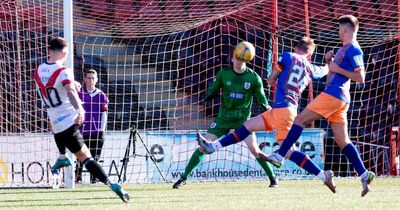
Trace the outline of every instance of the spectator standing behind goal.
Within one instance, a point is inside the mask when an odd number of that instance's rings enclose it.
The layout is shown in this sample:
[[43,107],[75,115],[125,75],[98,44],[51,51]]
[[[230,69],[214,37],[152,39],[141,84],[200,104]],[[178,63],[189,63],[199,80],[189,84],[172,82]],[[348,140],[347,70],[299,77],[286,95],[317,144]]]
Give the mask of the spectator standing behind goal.
[[83,163],[90,173],[106,185],[120,197],[125,202],[129,201],[129,196],[127,192],[123,190],[118,183],[111,182],[101,166],[93,159],[87,146],[83,143],[83,139],[79,129],[80,125],[84,122],[85,113],[76,90],[76,84],[74,80],[73,70],[64,66],[67,56],[67,42],[62,38],[54,38],[49,43],[49,56],[46,62],[41,64],[35,72],[34,78],[36,85],[38,94],[48,114],[55,141],[60,154],[59,158],[51,168],[52,174],[58,174],[60,168],[71,165],[71,161],[65,155],[67,147],[76,156],[79,161]]
[[[104,132],[106,128],[107,120],[107,114],[108,104],[109,100],[104,92],[96,87],[98,81],[98,77],[97,73],[94,69],[90,69],[85,73],[84,78],[84,85],[80,92],[79,91],[79,96],[83,103],[83,107],[85,111],[85,121],[81,128],[81,132],[83,136],[84,142],[88,147],[92,156],[97,161],[99,160],[104,142]],[[83,165],[79,164],[76,171],[76,181],[77,183],[82,181],[82,173]],[[91,174],[90,179],[91,183],[95,183],[96,179]]]

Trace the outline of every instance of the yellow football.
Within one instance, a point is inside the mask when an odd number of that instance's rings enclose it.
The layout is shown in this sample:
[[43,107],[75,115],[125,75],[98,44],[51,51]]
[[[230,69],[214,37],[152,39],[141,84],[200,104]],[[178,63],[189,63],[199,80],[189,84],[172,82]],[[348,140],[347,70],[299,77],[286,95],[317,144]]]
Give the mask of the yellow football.
[[235,50],[234,48],[233,56],[235,56],[235,58],[244,62],[248,62],[252,60],[254,58],[255,54],[255,49],[253,45],[250,42],[244,41],[236,45]]

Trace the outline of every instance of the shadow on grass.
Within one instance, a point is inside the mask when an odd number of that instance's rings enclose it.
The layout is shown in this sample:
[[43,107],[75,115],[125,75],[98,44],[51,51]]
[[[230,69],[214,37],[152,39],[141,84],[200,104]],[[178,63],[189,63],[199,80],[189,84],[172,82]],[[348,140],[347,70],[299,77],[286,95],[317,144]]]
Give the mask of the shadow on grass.
[[83,200],[97,200],[110,199],[119,198],[117,197],[85,197],[81,198],[61,198],[53,199],[55,198],[43,199],[12,199],[4,200],[0,201],[3,203],[16,202],[33,202],[50,201],[68,201],[72,200],[76,201]]
[[71,193],[86,192],[90,191],[91,192],[102,192],[109,191],[109,188],[105,186],[104,189],[92,189],[88,188],[76,189],[70,189],[72,190],[66,189],[55,189],[49,188],[37,189],[30,191],[29,190],[11,189],[4,191],[4,189],[3,188],[1,192],[0,190],[0,195],[4,195],[21,194],[44,194],[63,193]]
[[[98,203],[94,204],[90,203],[67,203],[69,204],[62,203],[58,204],[54,203],[38,204],[26,204],[8,205],[0,205],[0,208],[22,208],[27,207],[25,208],[34,207],[55,207],[78,206],[86,206],[105,205],[115,205],[119,203],[120,202],[111,202],[109,203]],[[127,204],[121,201],[121,205],[125,205]]]
[[[10,208],[33,207],[59,207],[64,206],[62,207],[69,206],[91,206],[98,205],[113,204],[113,205],[118,203],[125,204],[117,196],[113,196],[111,197],[97,197],[73,198],[51,199],[18,199],[2,200],[0,206],[0,208]],[[95,199],[97,203],[89,202],[84,202],[87,201],[94,201]],[[97,202],[98,201],[108,201],[106,202]],[[68,201],[73,201],[69,204]],[[24,203],[26,202],[33,202],[31,203]],[[11,204],[12,205],[7,205],[7,204]],[[45,202],[43,203],[40,202]]]

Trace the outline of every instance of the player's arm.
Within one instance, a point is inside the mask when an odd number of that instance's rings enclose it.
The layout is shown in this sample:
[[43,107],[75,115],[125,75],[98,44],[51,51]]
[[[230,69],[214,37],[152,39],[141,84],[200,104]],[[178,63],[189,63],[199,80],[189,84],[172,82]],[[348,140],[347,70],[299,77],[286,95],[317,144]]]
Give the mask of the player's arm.
[[257,75],[257,82],[255,91],[255,95],[257,99],[258,103],[261,107],[263,111],[266,111],[272,108],[270,106],[268,103],[264,90],[261,78]]
[[103,94],[104,98],[103,99],[103,104],[100,111],[101,117],[100,125],[101,131],[105,131],[106,129],[107,119],[108,121],[107,117],[108,103],[108,99],[104,93]]
[[85,112],[81,104],[81,99],[80,101],[77,91],[76,93],[76,88],[74,84],[75,83],[68,83],[70,84],[65,84],[64,87],[66,89],[67,95],[73,107],[77,110],[78,114],[84,115]]
[[325,54],[324,59],[326,63],[327,64],[328,64],[333,61],[334,56],[334,52],[335,51],[331,50],[329,51]]
[[267,83],[272,86],[275,85],[276,82],[282,70],[278,70],[281,68],[277,66],[275,66],[272,71],[271,75],[267,78]]
[[70,69],[66,69],[60,74],[62,83],[67,93],[68,98],[72,106],[74,107],[78,114],[78,116],[75,120],[75,123],[80,124],[82,124],[84,120],[84,116],[85,112],[84,108],[82,106],[82,102],[78,96],[76,84],[74,80],[73,71]]
[[101,131],[105,131],[106,129],[107,119],[108,121],[107,117],[107,113],[108,112],[105,111],[101,112],[101,120],[100,125]]
[[322,66],[311,65],[313,66],[313,76],[312,74],[313,79],[319,79],[325,76],[329,73],[329,68],[327,63],[326,65]]
[[212,84],[209,88],[206,94],[204,101],[209,101],[213,99],[217,94],[218,96],[221,87],[223,74],[223,72],[222,70],[218,72],[215,78],[213,83]]
[[365,81],[365,71],[363,58],[363,54],[361,50],[361,49],[356,48],[358,49],[352,49],[347,52],[345,56],[349,58],[350,60],[351,67],[354,71],[348,71],[342,68],[337,64],[334,62],[330,62],[329,66],[329,70],[332,72],[338,73],[343,75],[354,81],[362,83],[366,82]]
[[365,79],[365,73],[364,69],[360,68],[356,68],[353,72],[348,71],[342,68],[337,64],[334,61],[327,65],[329,65],[329,71],[340,74],[347,77],[352,80],[357,82],[364,83]]
[[75,86],[75,90],[78,92],[80,92],[82,87],[81,83],[76,81],[74,81]]
[[288,52],[284,52],[280,57],[279,55],[278,61],[274,66],[274,67],[271,74],[267,79],[267,83],[272,86],[275,85],[276,82],[279,76],[284,69],[286,63],[288,63],[290,59],[290,55]]

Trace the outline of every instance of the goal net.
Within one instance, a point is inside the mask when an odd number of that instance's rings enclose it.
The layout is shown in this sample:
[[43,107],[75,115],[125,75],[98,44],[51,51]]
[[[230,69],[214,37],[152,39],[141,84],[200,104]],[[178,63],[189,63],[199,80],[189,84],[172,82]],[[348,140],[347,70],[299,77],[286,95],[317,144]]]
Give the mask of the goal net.
[[[73,0],[74,48],[74,68],[76,81],[82,81],[84,72],[91,68],[97,70],[99,77],[98,86],[109,98],[107,130],[99,161],[112,180],[133,183],[175,181],[184,170],[196,146],[195,131],[205,132],[217,113],[221,101],[217,96],[212,102],[202,103],[206,92],[217,72],[231,64],[231,52],[237,43],[244,40],[253,43],[256,49],[256,57],[249,64],[265,81],[278,55],[285,51],[291,51],[297,39],[305,35],[310,35],[318,45],[312,60],[316,65],[323,65],[323,55],[330,50],[337,50],[340,46],[337,27],[337,18],[344,14],[354,14],[361,22],[358,40],[363,48],[367,74],[365,84],[352,83],[351,90],[352,100],[348,114],[350,139],[355,143],[367,168],[380,175],[388,175],[390,168],[390,142],[392,128],[398,125],[398,23],[398,8],[396,0],[340,1],[315,0],[311,1],[295,0],[276,1],[270,0],[170,0]],[[58,152],[51,134],[46,114],[34,89],[33,73],[37,65],[46,60],[48,42],[51,37],[63,36],[63,9],[61,0],[5,0],[0,3],[0,185],[13,187],[26,186],[51,186],[49,167],[56,160]],[[192,180],[265,179],[265,174],[244,144],[236,144],[207,157],[190,175]],[[332,131],[325,119],[314,122],[314,128],[306,130],[297,146],[322,167],[333,170],[337,176],[356,176],[355,172],[334,142]],[[281,178],[308,178],[313,177],[288,162],[284,167],[275,170]],[[325,87],[325,78],[313,83],[303,95],[299,111]],[[258,142],[265,152],[269,153],[278,148],[272,133],[258,133]],[[89,173],[83,170],[83,183],[90,183]],[[255,116],[261,112],[255,100],[252,111]],[[269,101],[273,99],[274,92],[265,86]],[[131,128],[137,130],[139,135],[133,135]]]

